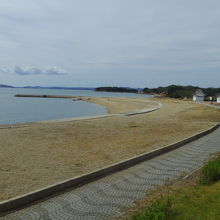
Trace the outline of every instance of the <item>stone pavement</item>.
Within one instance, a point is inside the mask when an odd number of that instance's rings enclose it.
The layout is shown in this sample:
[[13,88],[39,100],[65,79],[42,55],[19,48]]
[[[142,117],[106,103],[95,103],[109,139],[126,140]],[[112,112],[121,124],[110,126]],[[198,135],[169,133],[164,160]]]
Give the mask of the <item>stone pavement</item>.
[[173,179],[177,178],[182,175],[185,175],[200,167],[213,153],[220,152],[220,128],[206,136],[188,144],[178,149],[139,164],[123,171],[118,172],[114,174],[99,180],[63,194],[27,208],[15,212],[0,218],[2,220],[14,220],[23,219],[27,220],[38,219],[54,219],[61,220],[65,219],[96,220],[111,219],[119,215],[121,208],[132,206],[134,201],[144,197],[148,189],[168,182]]
[[209,104],[202,102],[204,103],[200,103],[202,104],[213,108],[220,109],[220,106],[218,105]]

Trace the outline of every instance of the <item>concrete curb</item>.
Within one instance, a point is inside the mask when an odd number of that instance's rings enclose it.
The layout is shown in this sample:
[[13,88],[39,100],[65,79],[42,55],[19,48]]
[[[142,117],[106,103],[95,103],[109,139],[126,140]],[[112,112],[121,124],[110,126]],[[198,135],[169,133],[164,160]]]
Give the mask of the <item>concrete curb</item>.
[[36,201],[44,199],[62,192],[68,189],[73,189],[91,182],[113,173],[127,168],[137,164],[146,160],[148,160],[178,148],[184,145],[208,134],[212,132],[218,128],[220,125],[219,123],[209,129],[197,134],[176,143],[160,148],[150,152],[139,155],[109,166],[84,175],[72,178],[40,189],[21,196],[17,197],[1,202],[0,203],[0,213],[11,211],[11,210],[20,208]]
[[161,109],[163,105],[162,104],[162,103],[157,102],[153,101],[158,104],[158,107],[156,107],[149,109],[144,110],[146,109],[139,110],[141,111],[126,113],[120,115],[128,116],[131,116],[139,114],[149,113],[160,109],[160,107]]

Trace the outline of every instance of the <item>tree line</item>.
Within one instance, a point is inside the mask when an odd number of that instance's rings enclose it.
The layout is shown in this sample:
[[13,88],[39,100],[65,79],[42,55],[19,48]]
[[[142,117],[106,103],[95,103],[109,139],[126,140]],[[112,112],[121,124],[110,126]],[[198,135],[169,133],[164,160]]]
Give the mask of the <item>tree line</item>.
[[169,85],[171,86],[152,88],[145,88],[143,89],[143,93],[154,94],[162,95],[167,97],[174,98],[192,98],[193,95],[197,89],[201,89],[205,95],[206,96],[216,96],[219,92],[220,94],[220,88],[211,88],[213,87],[207,88],[203,88],[195,86],[185,86],[173,85]]
[[123,92],[128,93],[138,93],[138,90],[136,89],[131,88],[119,87],[99,87],[95,88],[95,92],[96,91],[112,92],[120,92],[125,93]]
[[[182,99],[185,98],[192,98],[193,95],[197,89],[201,89],[205,95],[207,97],[211,96],[214,97],[219,93],[220,95],[220,88],[215,88],[211,87],[207,88],[203,88],[196,86],[190,86],[192,85],[186,86],[174,85],[170,85],[168,86],[162,87],[162,86],[155,88],[147,88],[147,87],[142,90],[142,93],[147,94],[155,94],[167,97],[174,98],[178,98]],[[109,92],[113,92],[138,93],[139,91],[139,89],[130,88],[126,87],[99,87],[95,88],[95,91]]]

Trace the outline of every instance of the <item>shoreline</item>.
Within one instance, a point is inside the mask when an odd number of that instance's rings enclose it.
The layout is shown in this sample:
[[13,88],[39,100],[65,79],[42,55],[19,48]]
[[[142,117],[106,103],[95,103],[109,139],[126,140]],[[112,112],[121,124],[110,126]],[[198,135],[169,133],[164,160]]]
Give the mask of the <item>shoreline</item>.
[[[153,98],[146,97],[146,99],[139,97],[104,97],[82,96],[74,96],[52,95],[45,95],[25,94],[16,94],[15,97],[32,98],[54,98],[69,99],[73,101],[83,101],[95,104],[102,106],[106,110],[106,114],[92,115],[89,116],[71,117],[54,119],[44,120],[25,122],[20,123],[4,124],[0,124],[0,129],[9,128],[15,128],[27,126],[31,124],[46,123],[66,122],[71,121],[88,120],[93,119],[97,119],[106,117],[110,117],[124,115],[133,115],[138,114],[145,113],[156,110],[162,107],[161,103],[149,100],[147,99],[151,99]],[[110,105],[109,107],[108,103],[111,100],[120,100],[118,101],[126,100],[137,102],[143,103],[148,107],[146,107],[142,109],[134,109],[130,108],[131,112],[123,112],[124,109],[116,108]],[[115,105],[115,103],[112,104]]]

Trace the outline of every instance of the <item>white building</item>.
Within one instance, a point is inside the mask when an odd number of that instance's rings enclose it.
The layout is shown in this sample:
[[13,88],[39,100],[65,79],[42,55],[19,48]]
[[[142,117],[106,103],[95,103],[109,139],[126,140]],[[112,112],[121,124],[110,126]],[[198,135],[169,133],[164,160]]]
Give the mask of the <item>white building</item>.
[[220,94],[215,95],[217,96],[217,103],[220,103]]
[[193,101],[199,102],[203,102],[204,100],[204,94],[201,89],[197,89],[193,96]]

